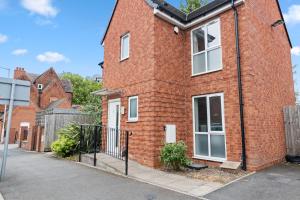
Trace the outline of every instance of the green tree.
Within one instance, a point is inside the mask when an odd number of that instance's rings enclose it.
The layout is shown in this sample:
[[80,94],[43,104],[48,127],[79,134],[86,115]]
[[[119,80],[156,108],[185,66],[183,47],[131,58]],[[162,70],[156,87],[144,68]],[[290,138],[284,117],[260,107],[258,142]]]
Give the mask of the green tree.
[[101,89],[102,87],[102,83],[98,83],[92,80],[88,79],[76,74],[68,73],[64,73],[61,78],[64,79],[70,80],[73,86],[73,104],[80,105],[82,106],[82,111],[87,113],[91,115],[94,120],[94,124],[99,124],[101,123],[101,119],[102,107],[101,97],[90,94],[93,92]]
[[80,105],[85,105],[89,103],[94,99],[93,95],[90,93],[98,90],[102,88],[101,83],[98,83],[94,81],[87,79],[79,75],[70,73],[63,73],[61,77],[62,79],[66,80],[70,80],[72,84],[73,88],[73,104]]
[[208,3],[208,0],[181,0],[180,6],[180,10],[188,14],[197,9],[203,6]]

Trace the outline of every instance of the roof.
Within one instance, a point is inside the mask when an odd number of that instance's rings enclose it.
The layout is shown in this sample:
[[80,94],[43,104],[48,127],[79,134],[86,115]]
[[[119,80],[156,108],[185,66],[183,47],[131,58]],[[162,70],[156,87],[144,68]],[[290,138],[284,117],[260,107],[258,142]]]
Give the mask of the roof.
[[62,104],[65,100],[66,99],[60,99],[55,101],[54,101],[50,103],[46,109],[46,110],[51,109],[57,108],[58,106]]
[[[164,13],[170,17],[175,19],[181,23],[183,24],[187,24],[206,15],[227,4],[227,5],[233,1],[231,0],[214,0],[206,5],[199,8],[188,14],[185,13],[163,0],[145,0],[151,7],[160,11]],[[106,29],[105,33],[101,41],[101,44],[103,44],[109,28],[118,3],[118,0],[116,0],[116,3],[114,7],[113,12],[108,25]],[[282,20],[284,20],[281,8],[278,0],[276,0],[277,4]],[[284,23],[284,27],[291,47],[292,47],[292,45],[286,25]],[[236,1],[238,0],[233,0]]]
[[[34,84],[36,80],[42,76],[47,73],[51,70],[55,72],[56,73],[54,69],[52,67],[50,68],[41,74],[29,73],[26,72],[27,77],[30,79],[31,83],[33,83]],[[72,84],[70,80],[61,80],[62,86],[65,92],[68,93],[72,93],[73,91],[73,89]],[[46,87],[47,86],[43,87],[46,88]],[[50,83],[49,81],[49,83],[48,86]]]
[[74,92],[73,91],[73,89],[72,84],[70,80],[61,80],[62,85],[65,91],[65,92],[70,93]]
[[40,76],[37,74],[31,73],[27,73],[27,75],[31,82],[33,82]]

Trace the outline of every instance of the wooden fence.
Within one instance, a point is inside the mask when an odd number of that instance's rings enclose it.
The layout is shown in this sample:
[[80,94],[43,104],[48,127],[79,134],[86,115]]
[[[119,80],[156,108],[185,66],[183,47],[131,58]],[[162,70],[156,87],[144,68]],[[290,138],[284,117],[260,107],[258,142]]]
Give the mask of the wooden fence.
[[284,108],[284,119],[286,136],[287,154],[290,156],[300,156],[300,105],[296,106],[292,106]]
[[37,114],[37,125],[43,128],[42,139],[42,144],[44,148],[44,151],[49,151],[51,148],[51,144],[59,137],[56,135],[56,131],[66,126],[71,123],[88,124],[92,123],[93,121],[92,117],[89,115],[80,112],[75,110],[57,109],[51,109],[53,110],[48,110]]

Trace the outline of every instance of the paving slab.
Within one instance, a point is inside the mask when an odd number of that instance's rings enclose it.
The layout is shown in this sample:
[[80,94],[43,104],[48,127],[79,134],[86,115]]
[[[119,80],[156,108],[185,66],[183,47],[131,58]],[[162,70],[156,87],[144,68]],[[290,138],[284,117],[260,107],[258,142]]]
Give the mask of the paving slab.
[[211,193],[204,197],[210,200],[252,200],[256,199],[263,200],[293,200],[300,199],[300,165],[287,164],[283,164],[256,173],[250,176],[248,176],[222,188]]
[[[169,189],[196,197],[200,197],[205,195],[217,189],[221,188],[224,184],[194,179],[179,175],[169,173],[159,170],[143,166],[133,161],[129,161],[129,173],[128,177],[134,179],[165,188]],[[118,174],[124,174],[125,164],[123,160],[117,159],[105,154],[99,153],[97,156],[97,166],[103,170],[108,170],[102,167],[106,166],[115,170],[116,170]],[[83,156],[89,156],[93,159],[93,155],[89,154]]]

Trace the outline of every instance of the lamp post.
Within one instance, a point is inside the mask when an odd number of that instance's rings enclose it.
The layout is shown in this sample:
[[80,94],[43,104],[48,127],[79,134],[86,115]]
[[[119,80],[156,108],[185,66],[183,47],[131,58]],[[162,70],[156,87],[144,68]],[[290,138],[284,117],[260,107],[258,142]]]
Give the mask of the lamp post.
[[[7,105],[3,106],[5,107],[4,110],[3,122],[2,127],[2,131],[0,141],[1,143],[4,142],[5,125],[6,117]],[[1,69],[7,70],[8,79],[10,76],[10,69],[11,68],[1,67],[0,68]]]

